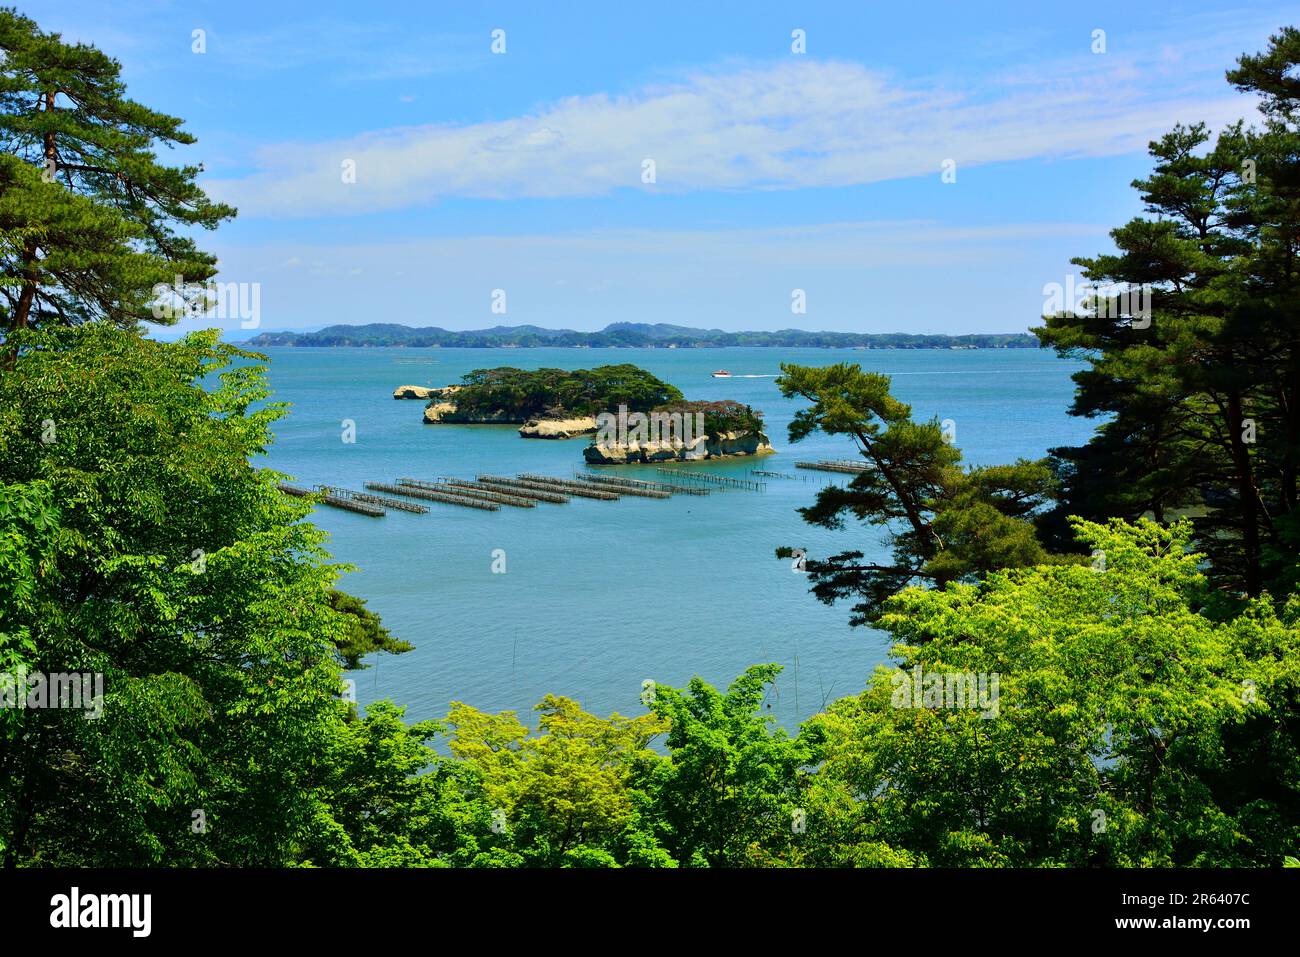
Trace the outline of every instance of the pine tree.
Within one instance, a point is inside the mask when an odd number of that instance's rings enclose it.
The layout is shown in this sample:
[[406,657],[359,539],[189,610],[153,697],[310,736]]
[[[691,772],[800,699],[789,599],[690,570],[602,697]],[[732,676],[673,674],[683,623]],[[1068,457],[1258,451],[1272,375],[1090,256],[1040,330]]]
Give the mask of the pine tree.
[[1274,38],[1266,54],[1242,57],[1228,78],[1241,90],[1263,93],[1268,120],[1264,130],[1230,125],[1212,142],[1205,125],[1179,126],[1152,145],[1153,174],[1134,183],[1153,218],[1138,218],[1111,233],[1118,253],[1074,260],[1093,283],[1150,288],[1150,315],[1112,308],[1106,296],[1048,317],[1037,332],[1043,343],[1089,363],[1075,378],[1078,388],[1072,414],[1107,418],[1087,446],[1052,450],[1062,490],[1055,528],[1063,530],[1066,515],[1194,519],[1197,546],[1211,557],[1214,579],[1231,593],[1286,595],[1297,582],[1295,556],[1300,539],[1297,487],[1300,451],[1300,128],[1296,123],[1297,85],[1287,74],[1300,60],[1300,33],[1290,28]]
[[73,324],[102,317],[128,329],[143,320],[156,320],[153,287],[183,277],[191,304],[202,297],[201,284],[216,274],[216,257],[200,250],[186,232],[196,227],[211,229],[236,214],[232,207],[210,201],[196,181],[200,166],[168,166],[158,161],[157,151],[196,142],[178,119],[149,109],[127,98],[117,62],[91,46],[68,44],[11,9],[0,9],[0,147],[5,155],[0,171],[0,317],[8,329]]

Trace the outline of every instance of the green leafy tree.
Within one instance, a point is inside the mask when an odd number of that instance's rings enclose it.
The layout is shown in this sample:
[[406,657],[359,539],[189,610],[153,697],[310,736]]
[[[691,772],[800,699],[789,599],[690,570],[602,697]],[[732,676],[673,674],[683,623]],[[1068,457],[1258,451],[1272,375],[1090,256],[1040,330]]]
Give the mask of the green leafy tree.
[[260,368],[209,332],[171,344],[153,342],[98,322],[74,328],[15,334],[23,353],[15,369],[0,375],[0,638],[0,664],[53,674],[87,672],[103,675],[102,715],[94,720],[75,709],[0,709],[0,850],[6,864],[280,864],[295,859],[299,842],[329,821],[329,809],[312,781],[346,712],[337,658],[349,621],[333,609],[330,594],[336,571],[327,564],[320,532],[303,520],[310,506],[279,493],[275,475],[249,464],[270,440],[270,425],[284,410],[275,404],[254,408],[268,396]]
[[[317,866],[424,867],[447,866],[457,852],[473,846],[472,808],[476,797],[473,781],[453,782],[456,765],[439,757],[428,744],[443,728],[438,722],[405,723],[404,709],[385,701],[370,705],[363,720],[345,722],[331,741],[328,758],[321,766],[318,791],[327,797],[328,815],[313,841],[299,849],[303,859]],[[481,830],[486,831],[486,811],[480,808]]]
[[629,718],[616,714],[603,719],[583,711],[574,700],[549,694],[536,708],[541,717],[534,732],[521,723],[513,712],[489,714],[455,701],[445,721],[451,729],[447,743],[453,756],[474,770],[502,833],[508,828],[512,845],[521,858],[532,866],[611,866],[624,862],[645,866],[671,863],[640,828],[635,790],[661,760],[647,745],[664,731],[667,724],[655,714]]
[[[896,641],[892,651],[901,671],[881,670],[863,696],[838,701],[804,730],[818,735],[825,756],[809,795],[809,828],[828,837],[815,847],[814,863],[955,866],[1276,866],[1300,834],[1300,745],[1291,729],[1296,708],[1300,602],[1279,617],[1269,602],[1255,601],[1239,618],[1223,623],[1201,612],[1207,584],[1188,548],[1191,527],[1114,521],[1105,526],[1075,522],[1083,546],[1106,554],[1105,572],[1067,564],[994,572],[979,586],[957,584],[943,591],[910,587],[890,601],[880,624]],[[986,684],[978,700],[957,690],[981,675]]]
[[792,738],[762,711],[765,690],[783,670],[777,664],[751,666],[722,693],[697,677],[684,689],[657,686],[652,710],[671,723],[667,741],[670,761],[656,769],[653,785],[655,833],[682,867],[777,866],[798,858],[800,844],[817,837],[808,835],[802,824],[802,800],[808,769],[817,761],[809,738]]
[[[864,372],[855,364],[838,364],[820,368],[783,364],[777,383],[785,397],[806,399],[807,405],[796,412],[789,427],[790,442],[799,442],[816,431],[850,438],[867,467],[844,485],[829,485],[818,491],[815,503],[799,510],[807,523],[840,530],[849,516],[881,530],[893,556],[888,564],[863,561],[865,552],[855,549],[821,559],[806,559],[813,594],[826,603],[854,597],[853,624],[869,623],[878,616],[883,602],[909,584],[922,581],[940,589],[996,569],[1044,563],[1049,558],[1039,542],[1032,520],[1053,494],[1052,476],[1045,463],[1023,460],[1008,466],[961,469],[959,450],[946,439],[938,420],[916,423],[909,407],[891,396],[888,376]],[[793,550],[783,547],[777,556],[788,557]]]
[[156,150],[193,141],[178,121],[127,100],[116,63],[91,47],[66,44],[9,9],[0,12],[0,307],[7,353],[0,392],[0,665],[52,675],[83,672],[103,676],[94,714],[63,708],[5,709],[0,718],[0,851],[6,864],[283,864],[342,833],[318,784],[320,766],[352,712],[340,699],[339,666],[374,650],[406,650],[359,601],[336,591],[320,533],[304,520],[308,506],[279,494],[274,475],[252,468],[283,406],[253,407],[269,395],[256,356],[219,344],[212,332],[169,345],[140,339],[136,324],[153,316],[154,284],[180,275],[188,282],[210,278],[216,263],[188,237],[193,227],[214,227],[234,211],[209,201],[195,183],[198,168],[163,166]]

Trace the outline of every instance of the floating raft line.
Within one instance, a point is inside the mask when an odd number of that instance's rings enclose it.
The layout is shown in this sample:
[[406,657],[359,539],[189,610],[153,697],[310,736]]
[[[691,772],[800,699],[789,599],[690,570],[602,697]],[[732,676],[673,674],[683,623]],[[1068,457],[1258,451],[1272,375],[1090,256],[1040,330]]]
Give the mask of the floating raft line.
[[[586,490],[593,490],[593,483],[581,480],[581,475],[574,479],[565,479],[521,473],[519,479],[547,483],[552,483],[567,490],[572,490],[576,493]],[[671,498],[671,493],[661,490],[641,487],[634,485],[618,486],[616,492],[612,489],[604,490],[609,494],[626,495],[662,499]]]
[[322,494],[359,502],[406,511],[419,514],[425,514],[429,511],[427,507],[413,503],[382,496],[373,495],[342,488],[321,485],[317,487]]
[[578,475],[577,480],[581,483],[596,487],[605,486],[615,490],[621,495],[659,499],[666,499],[671,497],[672,493],[667,490],[633,484],[624,484],[617,482],[604,482],[602,476],[590,476]]
[[498,506],[492,503],[457,494],[453,494],[408,486],[393,485],[384,483],[369,482],[364,484],[369,489],[431,501],[491,511],[498,511]]
[[690,482],[704,483],[731,488],[736,488],[757,491],[765,491],[765,483],[751,480],[737,479],[728,477],[660,467],[655,469],[657,473],[662,474]]
[[507,489],[514,488],[530,489],[544,491],[562,491],[568,495],[585,498],[610,501],[615,501],[620,497],[613,493],[582,486],[582,483],[573,482],[574,487],[558,484],[554,479],[545,482],[527,479],[485,475],[478,475],[478,482],[495,486],[503,486]]
[[350,499],[332,495],[324,495],[318,500],[324,504],[351,511],[371,517],[382,517],[387,514],[382,507]]
[[604,489],[571,479],[525,473],[521,473],[516,476],[518,481],[534,484],[539,487],[559,490],[573,496],[604,501],[615,501],[619,499],[622,491],[616,492],[610,489]]
[[400,486],[433,491],[481,500],[514,507],[531,508],[537,507],[534,501],[518,497],[476,488],[467,488],[448,482],[437,483],[406,478],[402,478],[397,480]]
[[750,474],[768,477],[773,477],[785,479],[793,479],[797,477],[787,473],[758,469],[751,469]]
[[622,489],[646,489],[663,492],[696,495],[708,495],[711,491],[707,488],[633,479],[619,476],[603,475],[587,472],[575,472],[575,477],[581,481],[613,486]]
[[375,505],[354,500],[343,496],[317,491],[312,491],[283,483],[279,483],[278,488],[283,492],[296,497],[313,498],[317,503],[351,511],[371,517],[383,517],[387,514],[384,509]]
[[472,490],[521,500],[557,504],[564,504],[570,501],[569,497],[561,493],[490,484],[476,481],[447,478],[443,481],[448,485],[468,491]]
[[872,466],[866,463],[847,460],[839,460],[837,461],[796,462],[796,468],[814,470],[855,474],[872,470]]
[[[668,491],[655,489],[643,488],[632,486],[615,486],[618,495],[658,499],[666,499],[671,498],[672,493]],[[599,488],[601,484],[593,482],[589,483],[584,481],[583,484],[589,484],[594,487]]]

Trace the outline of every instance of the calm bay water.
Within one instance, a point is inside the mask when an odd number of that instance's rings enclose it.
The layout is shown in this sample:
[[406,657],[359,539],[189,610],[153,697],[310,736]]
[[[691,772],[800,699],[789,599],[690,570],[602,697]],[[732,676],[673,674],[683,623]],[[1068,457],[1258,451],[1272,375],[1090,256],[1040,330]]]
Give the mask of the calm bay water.
[[[773,555],[778,545],[802,546],[815,556],[858,547],[874,558],[886,557],[876,530],[853,525],[837,533],[806,526],[796,513],[831,476],[794,469],[795,459],[852,458],[850,442],[818,435],[791,447],[786,428],[798,404],[782,398],[773,381],[781,361],[818,366],[850,361],[894,377],[894,393],[923,418],[952,419],[967,463],[989,464],[1039,456],[1049,447],[1086,440],[1092,424],[1066,416],[1075,365],[1042,350],[520,349],[267,349],[275,399],[292,403],[292,414],[280,421],[267,463],[308,486],[324,483],[360,489],[364,481],[536,472],[564,476],[582,467],[583,440],[521,440],[512,426],[424,426],[422,402],[391,399],[398,384],[445,385],[472,369],[497,366],[578,368],[629,361],[676,385],[690,399],[735,399],[764,413],[776,455],[689,466],[694,470],[745,479],[754,467],[791,474],[792,479],[767,479],[765,492],[731,490],[662,500],[587,501],[485,512],[431,503],[427,516],[394,511],[377,520],[321,506],[316,515],[337,560],[357,567],[340,586],[366,600],[396,635],[417,645],[408,655],[371,657],[371,668],[354,673],[360,703],[386,697],[407,706],[410,720],[441,717],[453,699],[487,710],[528,712],[548,691],[573,697],[594,713],[639,714],[644,679],[681,687],[695,674],[723,688],[750,663],[777,662],[786,668],[767,700],[771,715],[790,729],[834,698],[858,692],[886,652],[884,635],[847,625],[847,606],[824,606],[807,593],[807,578]],[[612,474],[657,479],[652,466],[609,468]],[[506,551],[506,574],[491,572],[496,548]],[[356,443],[341,441],[346,419],[356,422]],[[755,378],[712,379],[715,368]]]

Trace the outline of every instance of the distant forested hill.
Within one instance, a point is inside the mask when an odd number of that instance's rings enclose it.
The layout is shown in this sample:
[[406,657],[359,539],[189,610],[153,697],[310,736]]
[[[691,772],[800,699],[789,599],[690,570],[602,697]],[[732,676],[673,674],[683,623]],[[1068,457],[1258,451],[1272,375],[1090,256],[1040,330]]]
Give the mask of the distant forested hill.
[[1038,339],[1027,333],[979,334],[953,336],[932,334],[812,332],[794,329],[764,332],[731,332],[690,328],[671,324],[615,323],[596,333],[531,326],[499,326],[483,330],[451,331],[436,327],[416,327],[387,323],[332,326],[313,332],[265,332],[248,340],[251,346],[382,347],[400,346],[413,347],[660,347],[697,348],[746,346],[797,347],[940,348],[1038,348]]

